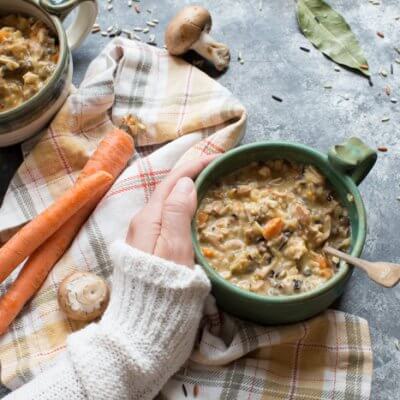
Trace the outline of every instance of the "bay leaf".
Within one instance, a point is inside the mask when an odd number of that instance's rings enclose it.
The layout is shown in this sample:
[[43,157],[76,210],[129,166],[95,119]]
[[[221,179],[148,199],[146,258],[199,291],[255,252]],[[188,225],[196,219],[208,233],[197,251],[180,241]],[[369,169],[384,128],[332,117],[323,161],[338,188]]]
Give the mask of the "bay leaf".
[[297,18],[300,29],[310,42],[324,54],[337,63],[357,70],[366,76],[370,75],[368,70],[369,66],[358,41],[345,19],[323,0],[297,0]]

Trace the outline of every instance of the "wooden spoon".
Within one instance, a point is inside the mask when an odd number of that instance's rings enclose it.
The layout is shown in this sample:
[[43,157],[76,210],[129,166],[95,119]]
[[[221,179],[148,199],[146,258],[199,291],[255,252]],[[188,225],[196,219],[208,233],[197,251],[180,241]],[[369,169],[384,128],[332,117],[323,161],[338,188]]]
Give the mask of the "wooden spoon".
[[392,287],[397,284],[400,279],[400,264],[397,264],[385,262],[371,262],[354,257],[347,254],[329,246],[325,246],[324,251],[334,256],[338,257],[351,264],[365,271],[372,280],[381,285],[387,287]]

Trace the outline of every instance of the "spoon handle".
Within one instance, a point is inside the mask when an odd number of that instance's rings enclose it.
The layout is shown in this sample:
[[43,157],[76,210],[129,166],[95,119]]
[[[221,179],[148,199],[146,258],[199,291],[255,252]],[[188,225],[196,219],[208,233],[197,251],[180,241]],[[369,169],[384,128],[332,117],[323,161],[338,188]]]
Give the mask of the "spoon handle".
[[349,263],[362,269],[367,272],[369,271],[370,267],[370,263],[367,261],[356,258],[336,249],[329,246],[325,246],[324,249],[325,251],[334,256],[336,256],[344,260]]

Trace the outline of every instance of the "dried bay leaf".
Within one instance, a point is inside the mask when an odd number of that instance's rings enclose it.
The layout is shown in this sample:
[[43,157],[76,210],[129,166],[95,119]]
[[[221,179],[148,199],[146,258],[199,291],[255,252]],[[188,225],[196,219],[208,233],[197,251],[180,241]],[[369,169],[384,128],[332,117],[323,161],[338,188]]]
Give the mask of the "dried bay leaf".
[[337,63],[360,71],[364,75],[369,76],[368,63],[365,57],[357,39],[350,27],[343,17],[322,0],[297,0],[297,17],[300,29],[310,42],[324,54]]

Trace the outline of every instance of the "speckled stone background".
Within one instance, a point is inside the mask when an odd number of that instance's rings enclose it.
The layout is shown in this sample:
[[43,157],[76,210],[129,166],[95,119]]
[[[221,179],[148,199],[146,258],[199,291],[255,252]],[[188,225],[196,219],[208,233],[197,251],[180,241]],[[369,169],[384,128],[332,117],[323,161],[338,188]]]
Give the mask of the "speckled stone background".
[[[400,57],[393,48],[400,45],[400,21],[394,18],[400,15],[399,0],[381,0],[381,5],[373,5],[366,0],[329,0],[330,4],[344,15],[359,38],[371,67],[374,86],[370,87],[367,80],[361,76],[341,68],[340,73],[334,70],[335,65],[312,47],[299,31],[295,16],[295,2],[290,0],[224,0],[200,2],[210,9],[214,18],[214,37],[228,43],[232,51],[232,62],[228,71],[217,79],[238,97],[248,109],[249,117],[245,143],[273,139],[280,139],[304,143],[324,151],[352,135],[360,137],[372,147],[387,146],[388,153],[380,153],[376,166],[360,187],[368,213],[369,232],[363,255],[366,259],[400,261],[400,203],[396,198],[400,196],[399,162],[400,138],[400,64],[395,63],[395,58]],[[400,353],[394,342],[400,339],[400,288],[384,289],[369,281],[365,275],[356,271],[345,294],[335,307],[367,319],[370,323],[374,353],[374,371],[371,400],[400,400]],[[100,0],[101,14],[99,20],[103,29],[117,23],[122,29],[144,24],[151,17],[160,19],[160,24],[153,30],[159,45],[163,45],[163,31],[168,20],[187,1],[175,0],[141,0],[142,13],[138,15],[126,5],[127,0],[113,0],[114,9],[110,12],[106,11],[106,0]],[[74,83],[79,85],[88,64],[98,53],[108,39],[97,34],[91,36],[74,55]],[[0,198],[20,160],[18,146],[0,150]],[[384,92],[385,85],[390,85],[398,104],[393,104]],[[385,79],[378,73],[382,67],[390,73]],[[280,96],[284,102],[279,103],[271,99],[272,94]],[[240,50],[244,60],[243,66],[236,60]],[[299,46],[310,47],[310,54],[299,50]],[[386,34],[384,39],[377,36],[377,30]],[[324,89],[324,84],[331,84],[333,89]],[[394,71],[392,76],[389,71],[392,62]],[[380,121],[387,116],[391,119],[387,122]],[[152,10],[152,16],[146,12],[147,7]]]

